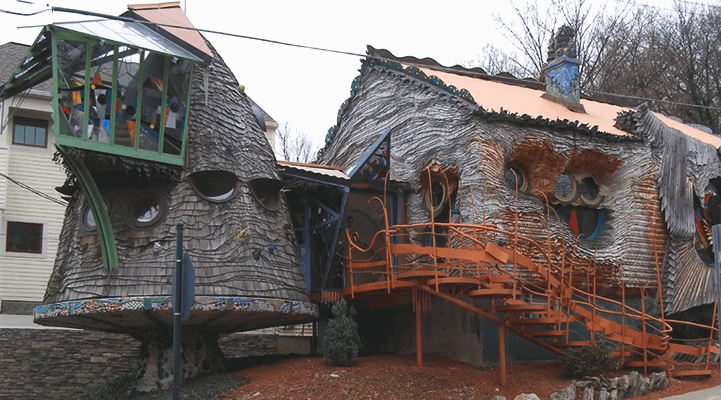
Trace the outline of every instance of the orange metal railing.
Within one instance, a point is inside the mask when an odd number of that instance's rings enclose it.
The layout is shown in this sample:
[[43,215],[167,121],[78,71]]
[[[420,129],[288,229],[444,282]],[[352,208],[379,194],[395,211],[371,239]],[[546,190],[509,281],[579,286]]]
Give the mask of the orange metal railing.
[[[540,337],[545,337],[550,348],[554,349],[603,341],[614,344],[617,348],[615,352],[626,366],[664,368],[670,372],[680,363],[669,360],[672,352],[698,355],[718,354],[718,347],[713,346],[713,339],[719,332],[710,326],[710,338],[707,344],[697,347],[671,342],[671,325],[663,316],[656,318],[645,313],[643,289],[641,295],[641,311],[627,305],[623,286],[621,302],[600,296],[596,292],[596,278],[592,262],[586,270],[586,286],[591,289],[586,292],[573,285],[573,268],[566,265],[565,256],[557,264],[549,257],[550,241],[547,249],[529,238],[488,225],[453,223],[436,223],[432,219],[431,223],[387,226],[373,236],[370,245],[363,247],[357,244],[357,236],[347,231],[348,251],[345,262],[347,287],[343,294],[352,297],[364,292],[390,292],[415,287],[449,300],[476,296],[488,298],[491,304],[488,310],[476,306],[476,312],[487,317],[499,312],[506,313],[502,324],[509,329],[538,343]],[[574,324],[580,324],[586,330],[578,330]],[[538,324],[549,329],[540,331]]]

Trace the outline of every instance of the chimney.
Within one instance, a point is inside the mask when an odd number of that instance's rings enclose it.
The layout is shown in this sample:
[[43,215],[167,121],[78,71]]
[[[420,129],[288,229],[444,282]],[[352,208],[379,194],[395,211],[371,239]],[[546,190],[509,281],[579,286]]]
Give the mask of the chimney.
[[576,112],[585,113],[585,109],[580,102],[579,73],[579,63],[577,59],[577,55],[575,39],[575,31],[567,25],[563,25],[558,29],[556,33],[549,42],[547,63],[543,67],[542,71],[545,78],[546,93],[541,96],[544,98],[559,103]]

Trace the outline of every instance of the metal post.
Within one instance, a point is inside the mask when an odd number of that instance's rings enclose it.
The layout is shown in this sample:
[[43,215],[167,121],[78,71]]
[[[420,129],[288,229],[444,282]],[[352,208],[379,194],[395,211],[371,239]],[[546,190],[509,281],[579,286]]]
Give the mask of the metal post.
[[414,288],[413,291],[413,304],[415,311],[415,317],[416,339],[416,346],[417,366],[422,368],[422,333],[421,310],[421,298],[422,292]]
[[507,377],[506,364],[505,333],[505,327],[503,324],[499,324],[498,327],[499,353],[499,361],[501,384],[503,388],[507,388]]
[[[716,296],[717,308],[716,306],[717,311],[721,315],[721,311],[718,311],[721,307],[721,284],[721,269],[720,265],[721,259],[721,254],[719,254],[721,250],[721,243],[719,242],[721,239],[721,224],[717,224],[712,227],[713,247],[714,252],[715,256],[715,276],[717,293]],[[719,332],[721,332],[721,321],[721,317],[717,317],[718,321]],[[721,333],[719,335],[719,344],[721,348]],[[721,361],[719,364],[721,373]],[[707,357],[711,355],[709,354]]]
[[181,370],[181,313],[182,301],[181,297],[182,289],[182,266],[183,252],[182,247],[183,223],[179,221],[176,225],[176,249],[175,276],[172,295],[173,313],[173,400],[178,400],[180,392]]

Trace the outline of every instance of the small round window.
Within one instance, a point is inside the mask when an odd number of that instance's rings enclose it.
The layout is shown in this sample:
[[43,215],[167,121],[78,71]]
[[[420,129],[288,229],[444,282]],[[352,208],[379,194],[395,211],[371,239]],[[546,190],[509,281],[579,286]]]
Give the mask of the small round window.
[[280,194],[280,190],[282,187],[282,181],[271,179],[256,179],[249,182],[249,185],[255,199],[265,208],[271,211],[277,211],[281,203]]
[[526,191],[528,187],[528,183],[521,169],[515,166],[509,166],[506,170],[504,175],[506,184],[509,188],[515,191],[516,189],[520,192]]
[[571,177],[564,173],[559,176],[555,189],[555,197],[560,201],[564,203],[569,203],[576,199],[577,193],[577,184]]
[[139,229],[145,229],[150,228],[162,220],[167,212],[167,201],[164,195],[157,191],[150,189],[136,191],[131,197],[125,210],[124,216],[127,223],[132,227]]
[[196,172],[190,175],[190,181],[195,191],[202,197],[212,202],[224,202],[231,199],[236,195],[238,180],[235,174],[227,171],[219,171],[204,171]]
[[595,206],[599,205],[601,201],[601,197],[599,193],[599,188],[594,179],[590,177],[585,177],[587,178],[582,179],[579,185],[580,197],[584,204],[590,206]]

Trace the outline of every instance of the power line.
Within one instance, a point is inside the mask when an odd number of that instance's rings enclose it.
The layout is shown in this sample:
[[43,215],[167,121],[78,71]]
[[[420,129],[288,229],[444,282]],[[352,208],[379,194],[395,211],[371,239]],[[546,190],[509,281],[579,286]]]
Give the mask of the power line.
[[[169,28],[192,30],[202,33],[207,33],[236,38],[251,40],[290,47],[312,50],[335,54],[395,62],[418,68],[426,68],[438,71],[457,74],[462,72],[454,68],[437,65],[432,65],[399,60],[359,53],[325,48],[251,36],[215,30],[197,28],[171,24],[155,23],[137,20],[131,18],[115,16],[81,10],[77,10],[60,7],[51,7],[52,11],[64,12],[144,24]],[[617,94],[591,90],[586,90],[587,92],[624,98],[628,98],[674,105],[715,110],[721,110],[721,107],[706,106],[637,96]],[[519,82],[520,78],[492,75],[465,69],[462,74],[468,76],[486,78],[512,83]],[[685,3],[701,4],[686,0]],[[21,28],[40,27],[38,26],[25,26]],[[651,7],[662,8],[657,6],[647,5]],[[614,0],[618,2],[625,2],[622,0]],[[709,4],[705,4],[710,7],[716,7]],[[625,0],[629,3],[634,0]],[[56,23],[60,25],[65,23]],[[70,24],[74,22],[66,22]]]
[[4,9],[0,9],[0,13],[4,13],[17,16],[32,16],[40,14],[51,10],[49,7],[48,9],[46,9],[31,13],[21,13],[13,11],[6,10]]
[[9,181],[41,197],[56,203],[64,207],[65,207],[69,204],[67,202],[57,199],[45,193],[31,187],[8,176],[3,173],[0,173],[0,177],[3,177]]
[[609,93],[595,90],[582,90],[585,92],[593,93],[597,94],[610,96],[648,101],[658,102],[672,105],[685,106],[699,108],[715,110],[721,110],[721,107],[707,106],[700,105],[688,103],[676,102],[673,101],[656,99],[638,96],[617,94],[613,93]]

